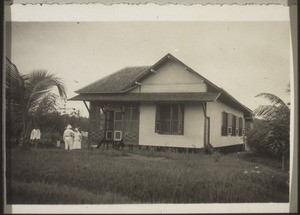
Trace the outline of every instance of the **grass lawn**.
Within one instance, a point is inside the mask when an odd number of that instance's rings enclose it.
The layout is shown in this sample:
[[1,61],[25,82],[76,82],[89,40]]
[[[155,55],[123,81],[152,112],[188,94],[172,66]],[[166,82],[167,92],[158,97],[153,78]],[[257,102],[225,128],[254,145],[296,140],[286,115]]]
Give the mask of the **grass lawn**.
[[100,204],[149,203],[230,203],[265,202],[289,202],[288,171],[280,171],[280,160],[278,167],[251,156],[246,152],[223,155],[220,159],[203,153],[191,154],[149,151],[136,149],[126,149],[122,151],[101,148],[92,150],[84,149],[77,151],[66,151],[62,149],[34,149],[24,150],[16,148],[10,152],[11,170],[7,176],[12,178],[8,180],[8,204]]

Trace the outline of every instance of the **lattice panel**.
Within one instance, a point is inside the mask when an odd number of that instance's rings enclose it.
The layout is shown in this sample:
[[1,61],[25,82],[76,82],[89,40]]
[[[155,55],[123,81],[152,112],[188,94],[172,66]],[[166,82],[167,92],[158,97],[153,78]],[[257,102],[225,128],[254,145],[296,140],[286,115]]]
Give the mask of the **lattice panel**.
[[91,140],[101,140],[104,136],[104,131],[100,130],[101,131],[90,131],[90,136]]
[[124,142],[127,143],[127,142],[133,144],[138,144],[138,140],[139,138],[138,133],[134,132],[128,133],[130,132],[125,132],[124,136],[123,137]]

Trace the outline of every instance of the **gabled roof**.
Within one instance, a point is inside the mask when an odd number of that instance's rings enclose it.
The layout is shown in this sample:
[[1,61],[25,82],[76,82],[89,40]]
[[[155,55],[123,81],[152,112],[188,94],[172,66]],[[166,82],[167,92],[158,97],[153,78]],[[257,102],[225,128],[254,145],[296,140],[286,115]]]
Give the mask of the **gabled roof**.
[[[100,100],[107,99],[114,99],[104,94],[116,94],[111,96],[117,97],[121,100],[125,99],[129,99],[139,101],[143,100],[138,96],[133,97],[125,93],[137,87],[139,82],[141,82],[150,76],[155,74],[155,71],[163,64],[169,60],[173,60],[182,65],[187,71],[192,73],[199,77],[205,82],[207,86],[208,92],[217,94],[218,96],[215,98],[222,102],[243,112],[247,117],[252,117],[252,111],[238,101],[227,92],[224,89],[220,88],[198,73],[176,58],[169,53],[152,66],[131,67],[127,67],[118,71],[95,82],[75,92],[80,94],[84,94],[72,98],[69,100],[82,100],[89,101],[94,100],[97,96]],[[95,97],[90,94],[99,94]],[[159,94],[155,93],[152,95],[159,96]],[[198,96],[197,99],[201,100]],[[182,93],[176,93],[182,95]]]
[[80,93],[78,94],[85,93],[120,93],[129,91],[138,86],[136,83],[144,80],[151,75],[156,74],[151,71],[158,69],[163,63],[164,63],[171,59],[174,60],[185,67],[187,71],[195,74],[202,79],[211,87],[216,89],[212,91],[219,92],[218,87],[211,82],[189,67],[169,53],[166,55],[156,63],[152,66],[148,66],[128,67],[121,69],[114,73],[92,83],[87,86],[82,88],[75,92]]
[[87,86],[82,88],[77,91],[74,91],[80,94],[85,93],[119,93],[130,83],[138,77],[142,75],[151,66],[141,66],[139,67],[127,67],[120,70],[99,80],[98,80]]

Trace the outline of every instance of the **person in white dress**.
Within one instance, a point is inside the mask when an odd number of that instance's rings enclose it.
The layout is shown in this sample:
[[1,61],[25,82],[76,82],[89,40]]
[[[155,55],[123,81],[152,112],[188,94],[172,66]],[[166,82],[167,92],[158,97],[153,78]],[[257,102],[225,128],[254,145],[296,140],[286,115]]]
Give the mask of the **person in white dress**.
[[39,129],[38,128],[34,128],[31,132],[30,138],[32,146],[33,144],[36,149],[39,141],[40,141],[41,137],[41,133]]
[[69,124],[64,132],[63,137],[63,139],[65,143],[65,150],[71,150],[73,149],[73,145],[75,133],[71,128],[73,127],[70,125]]
[[73,145],[73,149],[81,149],[82,134],[80,132],[78,128],[75,128],[74,141]]

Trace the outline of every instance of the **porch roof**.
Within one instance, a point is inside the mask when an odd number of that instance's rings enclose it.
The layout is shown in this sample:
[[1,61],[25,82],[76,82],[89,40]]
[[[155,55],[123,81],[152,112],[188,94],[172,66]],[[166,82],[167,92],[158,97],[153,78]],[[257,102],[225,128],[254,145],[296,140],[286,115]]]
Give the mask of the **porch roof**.
[[74,97],[68,100],[75,101],[106,101],[110,102],[115,101],[133,102],[142,101],[173,101],[173,102],[177,101],[182,102],[201,101],[212,102],[216,100],[220,95],[220,93],[122,93],[114,94],[111,93],[107,94],[81,94]]

